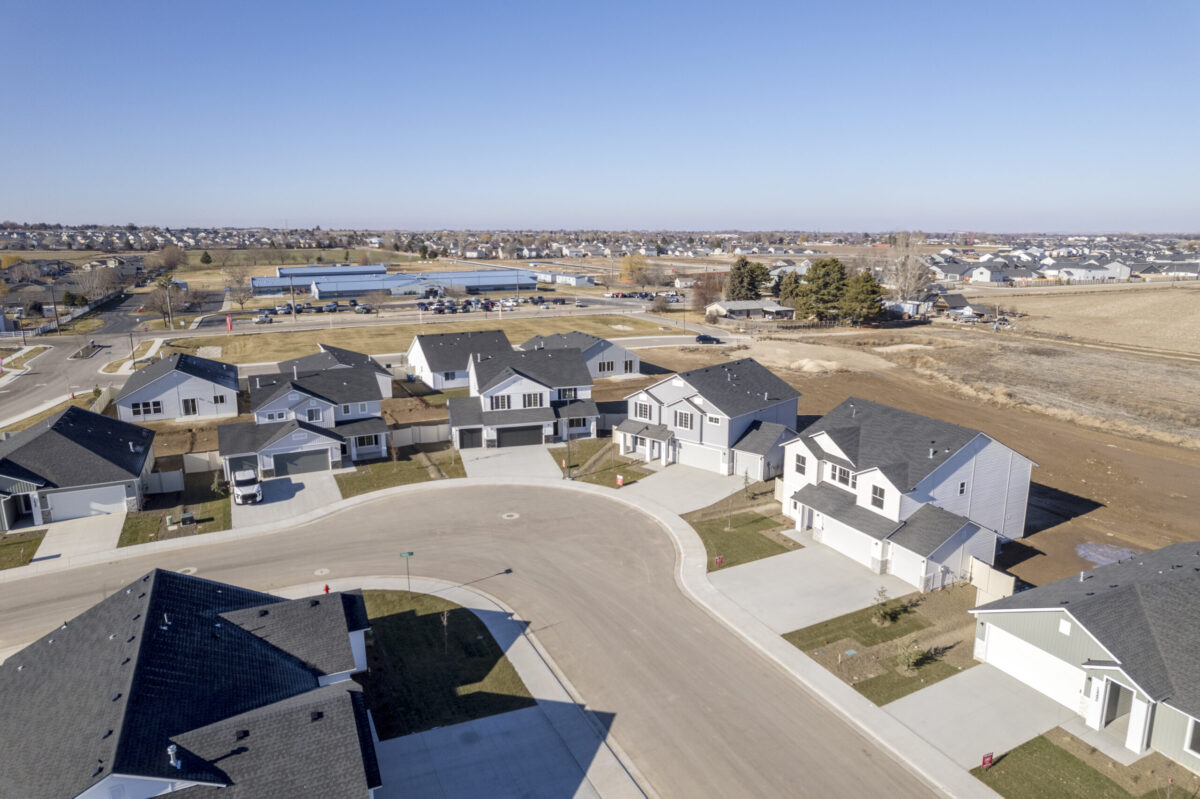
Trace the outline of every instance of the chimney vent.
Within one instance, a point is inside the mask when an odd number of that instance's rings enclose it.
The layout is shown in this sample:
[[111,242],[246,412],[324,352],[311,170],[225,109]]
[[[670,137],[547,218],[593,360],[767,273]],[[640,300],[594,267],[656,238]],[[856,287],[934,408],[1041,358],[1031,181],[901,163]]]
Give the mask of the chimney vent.
[[173,744],[170,744],[167,749],[170,765],[179,771],[182,767],[181,761],[177,758],[177,745]]
[[296,364],[293,364],[293,377],[294,379],[298,379],[298,368]]
[[323,711],[312,711],[310,715],[310,721],[315,722],[323,718]]

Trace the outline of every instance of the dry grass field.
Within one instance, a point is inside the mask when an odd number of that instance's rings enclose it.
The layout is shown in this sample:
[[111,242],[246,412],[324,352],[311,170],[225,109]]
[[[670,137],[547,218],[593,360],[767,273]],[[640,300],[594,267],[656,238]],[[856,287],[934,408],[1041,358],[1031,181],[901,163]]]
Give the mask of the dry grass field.
[[[1182,281],[1165,287],[1156,286],[1090,293],[1043,294],[1034,296],[1008,295],[996,299],[1004,309],[1013,309],[1024,315],[1018,321],[1018,330],[1068,337],[1072,339],[1195,353],[1200,353],[1200,283]],[[985,301],[989,301],[988,295],[978,295]]]

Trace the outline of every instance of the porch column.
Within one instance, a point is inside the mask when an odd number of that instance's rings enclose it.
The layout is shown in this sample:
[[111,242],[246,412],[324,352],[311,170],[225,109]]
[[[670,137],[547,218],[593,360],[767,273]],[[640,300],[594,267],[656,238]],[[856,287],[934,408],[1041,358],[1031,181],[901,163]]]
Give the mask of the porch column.
[[665,441],[661,443],[661,456],[660,461],[663,466],[669,465],[669,441]]
[[1129,718],[1125,747],[1131,751],[1141,753],[1146,750],[1151,726],[1153,703],[1144,702],[1135,696],[1132,700]]

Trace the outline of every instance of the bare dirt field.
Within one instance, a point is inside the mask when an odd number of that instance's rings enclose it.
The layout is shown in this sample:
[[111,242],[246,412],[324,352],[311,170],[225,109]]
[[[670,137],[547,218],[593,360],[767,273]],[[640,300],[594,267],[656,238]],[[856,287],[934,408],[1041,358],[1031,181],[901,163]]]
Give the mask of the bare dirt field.
[[1030,296],[1008,295],[993,298],[986,294],[971,295],[986,303],[997,302],[1004,309],[1013,309],[1024,315],[1018,321],[1018,330],[1082,340],[1194,353],[1200,353],[1200,286],[1195,281],[1132,287],[1126,290],[1097,291],[1090,293],[1043,294]]

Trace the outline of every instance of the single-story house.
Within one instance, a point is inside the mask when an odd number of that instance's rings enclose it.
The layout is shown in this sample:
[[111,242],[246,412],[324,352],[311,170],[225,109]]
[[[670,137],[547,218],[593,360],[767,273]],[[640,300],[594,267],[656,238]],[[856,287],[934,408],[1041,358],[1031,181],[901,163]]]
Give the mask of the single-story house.
[[0,774],[0,795],[33,799],[144,797],[171,795],[255,799],[259,797],[312,796],[327,799],[370,799],[382,785],[369,716],[361,689],[349,676],[367,669],[365,634],[371,625],[360,592],[337,592],[292,600],[157,568],[55,628],[0,664],[0,689],[6,701],[0,718],[0,744],[6,756]]
[[130,422],[167,420],[182,421],[237,416],[238,370],[236,366],[184,353],[174,353],[166,357],[156,360],[131,375],[113,401],[119,419]]
[[1200,542],[1184,542],[1131,557],[988,603],[970,611],[976,616],[975,658],[1002,670],[1076,713],[1087,726],[1134,753],[1157,752],[1200,774],[1200,686],[1196,664],[1200,649],[1196,621],[1200,616]]
[[285,421],[266,423],[244,422],[218,426],[218,448],[226,480],[230,480],[235,472],[252,468],[265,479],[341,467],[344,438],[334,431],[292,418]]
[[75,407],[70,407],[0,442],[0,530],[10,530],[27,516],[36,525],[95,515],[122,513],[140,508],[148,477],[154,466],[153,441],[155,433],[145,428]]
[[618,375],[635,375],[640,373],[640,356],[611,341],[589,334],[576,331],[572,332],[533,337],[519,346],[521,350],[530,351],[545,349],[576,349],[582,352],[589,371],[593,378],[611,377]]
[[502,330],[487,330],[457,333],[417,335],[412,341],[406,355],[408,367],[414,375],[436,391],[469,386],[468,363],[475,354],[489,355],[510,352],[514,349]]
[[706,315],[736,319],[790,319],[794,317],[795,311],[772,300],[752,300],[734,301],[724,300],[708,305],[705,309]]

